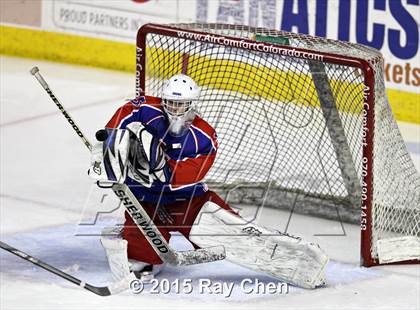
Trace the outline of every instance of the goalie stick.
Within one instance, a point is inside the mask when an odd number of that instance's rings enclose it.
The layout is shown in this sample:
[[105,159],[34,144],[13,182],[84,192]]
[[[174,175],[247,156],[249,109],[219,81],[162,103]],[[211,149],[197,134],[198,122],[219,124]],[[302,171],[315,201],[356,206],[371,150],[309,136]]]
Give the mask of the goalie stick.
[[101,296],[107,296],[119,293],[128,289],[128,284],[137,279],[140,275],[132,271],[128,276],[117,282],[115,282],[109,286],[100,287],[94,286],[79,279],[74,277],[69,274],[50,265],[13,247],[1,241],[0,242],[0,247],[5,250],[50,272],[89,291]]
[[[144,210],[128,186],[124,184],[113,184],[112,189],[121,201],[129,214],[155,251],[164,262],[174,266],[180,266],[211,262],[226,258],[224,246],[216,246],[212,247],[180,252],[173,250],[168,243],[163,237],[148,215]],[[40,73],[38,67],[34,67],[29,71],[35,77],[57,106],[88,149],[92,149],[91,144],[69,114],[64,107],[56,97],[45,80]]]

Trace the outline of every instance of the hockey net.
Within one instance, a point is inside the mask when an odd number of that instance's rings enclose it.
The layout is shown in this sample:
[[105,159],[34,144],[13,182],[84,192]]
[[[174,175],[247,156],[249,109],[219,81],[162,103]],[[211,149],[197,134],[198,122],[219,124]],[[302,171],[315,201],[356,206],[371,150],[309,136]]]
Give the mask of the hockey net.
[[382,70],[383,60],[379,52],[366,46],[285,32],[252,27],[216,24],[193,24],[155,25],[149,24],[140,28],[137,39],[137,94],[160,95],[164,80],[177,73],[189,74],[202,89],[198,113],[216,129],[220,145],[216,161],[205,180],[218,190],[225,193],[229,202],[248,203],[293,209],[297,212],[317,214],[332,218],[361,223],[362,239],[361,243],[362,263],[367,266],[383,263],[418,260],[420,243],[420,178],[407,151],[386,97]]

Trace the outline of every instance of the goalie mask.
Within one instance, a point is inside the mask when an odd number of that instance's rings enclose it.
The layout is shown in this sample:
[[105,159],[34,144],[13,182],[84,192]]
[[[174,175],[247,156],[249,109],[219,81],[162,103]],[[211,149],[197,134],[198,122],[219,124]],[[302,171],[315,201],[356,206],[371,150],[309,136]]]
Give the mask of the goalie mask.
[[172,135],[179,136],[185,134],[195,117],[194,104],[198,100],[200,93],[200,89],[196,83],[189,76],[182,74],[178,74],[166,81],[163,88],[162,97],[162,105],[169,121],[169,130]]

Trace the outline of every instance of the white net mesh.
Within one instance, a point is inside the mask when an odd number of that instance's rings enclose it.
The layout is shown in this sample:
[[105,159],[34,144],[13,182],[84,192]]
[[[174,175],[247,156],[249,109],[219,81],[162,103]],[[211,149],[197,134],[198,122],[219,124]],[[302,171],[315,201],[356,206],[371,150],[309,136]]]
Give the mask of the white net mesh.
[[374,177],[373,190],[372,223],[372,256],[377,258],[377,241],[387,239],[404,236],[411,236],[417,239],[412,246],[417,248],[417,260],[420,255],[420,177],[408,152],[393,115],[385,93],[385,88],[382,69],[382,63],[377,63],[375,67],[375,128],[373,179]]
[[[148,95],[159,96],[165,79],[182,72],[192,77],[203,89],[198,113],[217,130],[220,144],[217,160],[207,176],[207,181],[222,188],[236,188],[229,197],[242,202],[257,202],[264,197],[264,203],[291,208],[305,212],[318,213],[334,218],[338,205],[343,218],[352,221],[359,221],[363,164],[364,96],[365,76],[358,68],[347,65],[320,62],[317,53],[321,52],[363,59],[371,64],[375,72],[375,103],[374,131],[373,164],[373,188],[370,250],[373,258],[377,258],[376,241],[396,236],[419,237],[420,180],[402,139],[386,98],[382,70],[382,58],[378,51],[360,45],[259,28],[214,24],[178,24],[173,26],[186,32],[175,37],[158,32],[146,34],[146,45],[141,47],[145,62],[145,85],[139,85]],[[285,55],[224,45],[188,34],[189,30],[259,41],[275,40],[290,47],[305,49],[309,54]]]

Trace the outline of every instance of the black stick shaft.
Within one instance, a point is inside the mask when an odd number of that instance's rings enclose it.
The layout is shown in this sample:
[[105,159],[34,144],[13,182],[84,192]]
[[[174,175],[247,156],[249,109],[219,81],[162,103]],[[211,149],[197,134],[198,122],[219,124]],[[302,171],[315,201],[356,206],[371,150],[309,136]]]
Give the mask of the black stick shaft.
[[107,287],[96,287],[88,284],[50,265],[42,261],[19,250],[1,241],[0,242],[0,248],[1,248],[11,253],[44,269],[66,280],[75,284],[96,294],[103,296],[107,296],[111,294]]
[[56,105],[64,116],[73,129],[81,139],[87,148],[91,151],[92,149],[92,145],[83,133],[70,115],[65,109],[58,99],[56,97],[45,80],[40,73],[38,67],[33,67],[30,71],[30,72],[38,81],[45,90]]
[[[100,287],[94,286],[74,277],[69,274],[50,265],[17,249],[1,241],[0,242],[0,248],[1,248],[13,254],[42,268],[47,271],[52,273],[91,292],[101,296],[107,296],[118,293],[127,289],[127,283],[136,278],[136,273],[131,273],[125,278],[107,287]],[[82,140],[86,147],[91,151],[93,146],[91,144],[59,101],[55,96],[44,79],[39,72],[38,67],[33,67],[30,71],[46,91],[65,117],[74,130]]]

